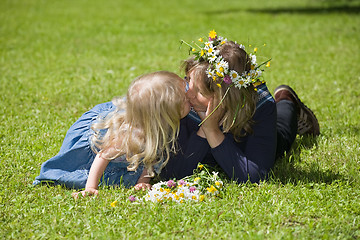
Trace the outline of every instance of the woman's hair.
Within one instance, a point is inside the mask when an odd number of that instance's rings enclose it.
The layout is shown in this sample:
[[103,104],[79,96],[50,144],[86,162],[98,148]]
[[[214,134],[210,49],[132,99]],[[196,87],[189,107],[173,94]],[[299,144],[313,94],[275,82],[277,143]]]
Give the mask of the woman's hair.
[[[122,99],[118,98],[113,100],[114,105],[117,106],[117,110],[103,120],[94,124],[92,128],[95,132],[92,141],[94,144],[94,151],[105,155],[105,158],[111,160],[125,154],[129,165],[128,170],[133,171],[142,163],[147,170],[150,176],[154,176],[154,165],[160,163],[162,168],[168,161],[171,153],[176,151],[176,141],[179,131],[180,122],[183,105],[185,101],[184,80],[174,73],[163,71],[159,71],[141,76],[134,80],[129,87],[126,99]],[[100,129],[107,129],[106,135],[101,136]]]
[[[223,101],[220,108],[225,113],[220,121],[224,132],[231,132],[234,136],[235,140],[240,141],[240,138],[244,136],[248,133],[252,133],[252,118],[255,112],[258,96],[252,85],[248,87],[239,89],[235,87],[230,87],[229,91]],[[193,73],[194,75],[195,84],[201,88],[205,96],[212,96],[212,95],[220,101],[223,97],[229,86],[229,85],[224,82],[221,83],[221,88],[217,87],[217,82],[207,76],[206,71],[210,65],[208,62],[201,59],[197,61],[190,57],[183,65],[186,75]],[[230,40],[219,47],[220,54],[229,65],[229,70],[234,70],[241,74],[250,70],[251,68],[251,61],[247,53],[235,43]]]

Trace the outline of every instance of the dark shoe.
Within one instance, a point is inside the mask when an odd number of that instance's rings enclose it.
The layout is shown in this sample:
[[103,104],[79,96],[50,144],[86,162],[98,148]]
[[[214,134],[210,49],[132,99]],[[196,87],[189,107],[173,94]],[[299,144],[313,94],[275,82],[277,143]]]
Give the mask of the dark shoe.
[[320,134],[320,130],[318,121],[314,113],[304,104],[302,102],[297,95],[293,89],[287,85],[280,85],[275,89],[274,96],[276,102],[278,102],[282,100],[289,100],[293,102],[296,106],[297,107],[298,123],[298,128],[297,133],[300,135],[312,135],[317,136]]

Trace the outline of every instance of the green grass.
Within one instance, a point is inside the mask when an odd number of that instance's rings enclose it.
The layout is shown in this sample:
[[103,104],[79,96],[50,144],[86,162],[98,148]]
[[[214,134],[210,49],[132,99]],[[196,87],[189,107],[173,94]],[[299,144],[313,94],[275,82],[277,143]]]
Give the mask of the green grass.
[[[360,239],[360,233],[360,136],[360,2],[356,0],[335,0],[299,1],[294,0],[256,1],[225,0],[221,1],[145,1],[88,1],[2,0],[0,4],[0,137],[1,141],[0,150],[0,238],[4,239],[82,239],[181,239]],[[180,38],[191,42],[214,28],[220,35],[260,47],[260,55],[273,58],[272,67],[265,75],[271,91],[279,84],[289,84],[296,90],[304,102],[313,109],[319,120],[322,135],[316,139],[306,137],[297,139],[292,152],[277,162],[270,180],[259,184],[229,184],[224,198],[210,202],[194,204],[137,205],[127,201],[129,190],[118,188],[102,189],[100,197],[75,200],[71,197],[71,190],[55,187],[31,187],[32,181],[39,173],[41,163],[57,153],[68,128],[84,112],[96,104],[110,100],[115,96],[124,94],[130,81],[140,74],[158,70],[169,70],[180,74],[179,64],[188,55],[185,49],[179,49]],[[121,203],[116,209],[109,206],[115,199]]]

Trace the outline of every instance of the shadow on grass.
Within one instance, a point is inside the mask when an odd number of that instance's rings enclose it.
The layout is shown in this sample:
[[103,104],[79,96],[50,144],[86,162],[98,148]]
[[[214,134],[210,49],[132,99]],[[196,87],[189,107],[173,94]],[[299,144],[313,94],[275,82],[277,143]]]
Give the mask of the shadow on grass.
[[[337,13],[356,14],[360,14],[360,6],[356,6],[347,4],[339,5],[335,5],[330,3],[328,6],[319,6],[297,7],[289,7],[267,8],[256,8],[250,9],[242,8],[222,9],[211,11],[204,12],[209,15],[218,14],[227,14],[243,12],[257,13],[274,14],[274,15],[279,14],[301,14],[305,15],[316,14],[328,14]],[[360,2],[358,0],[356,3]],[[348,1],[351,2],[353,1]]]
[[297,184],[300,183],[324,183],[329,184],[336,181],[348,181],[343,176],[331,170],[324,170],[321,166],[320,160],[316,159],[308,164],[301,164],[301,155],[302,151],[308,151],[313,148],[317,146],[317,138],[312,137],[308,136],[307,137],[303,136],[295,141],[291,151],[284,156],[284,157],[277,160],[273,169],[272,173],[270,177],[273,181],[280,182],[284,184],[289,183]]
[[279,14],[306,14],[304,15],[311,14],[323,14],[338,13],[355,14],[359,14],[360,12],[360,6],[355,6],[341,5],[343,6],[339,6],[317,7],[302,7],[286,8],[288,7],[282,8],[278,8],[270,9],[272,8],[260,9],[249,9],[246,11],[256,13]]

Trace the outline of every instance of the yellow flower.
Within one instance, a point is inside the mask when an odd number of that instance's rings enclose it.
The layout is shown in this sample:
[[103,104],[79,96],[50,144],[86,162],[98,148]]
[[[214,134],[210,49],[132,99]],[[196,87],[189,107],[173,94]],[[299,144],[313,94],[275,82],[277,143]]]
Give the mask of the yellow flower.
[[258,50],[258,48],[255,47],[254,50],[255,54]]
[[182,199],[184,197],[184,193],[180,193],[179,195]]
[[216,72],[216,73],[219,77],[223,77],[223,74],[217,71]]
[[196,200],[196,196],[195,195],[191,197],[193,198],[191,199]]
[[220,44],[222,45],[226,43],[226,41],[224,39]]
[[203,201],[205,199],[205,195],[200,195],[199,198],[200,201]]
[[259,86],[262,82],[257,82],[253,83],[253,86],[255,87]]
[[200,53],[200,56],[203,56],[205,53],[203,49],[202,49]]
[[213,193],[217,191],[217,190],[212,184],[210,188],[207,188],[207,191],[211,193]]
[[221,88],[221,84],[217,83],[217,85],[220,89]]
[[224,68],[222,67],[219,68],[220,72],[224,72]]
[[196,177],[194,180],[195,183],[198,183],[199,182],[201,178],[200,177]]
[[199,42],[203,42],[203,38],[199,38],[198,40]]
[[118,201],[115,201],[110,204],[112,208],[113,207],[116,207],[118,203]]
[[168,193],[170,193],[171,189],[167,188],[165,189],[164,190]]
[[270,67],[270,60],[266,65],[266,67]]
[[211,48],[209,48],[208,51],[210,53],[214,50]]
[[215,39],[217,34],[215,31],[216,30],[211,30],[209,34],[209,37],[213,39]]
[[192,51],[195,52],[197,50],[194,48],[192,48]]
[[218,181],[216,181],[215,184],[216,186],[221,187],[222,185],[222,183]]
[[197,166],[199,167],[198,168],[201,170],[204,166],[201,164]]

